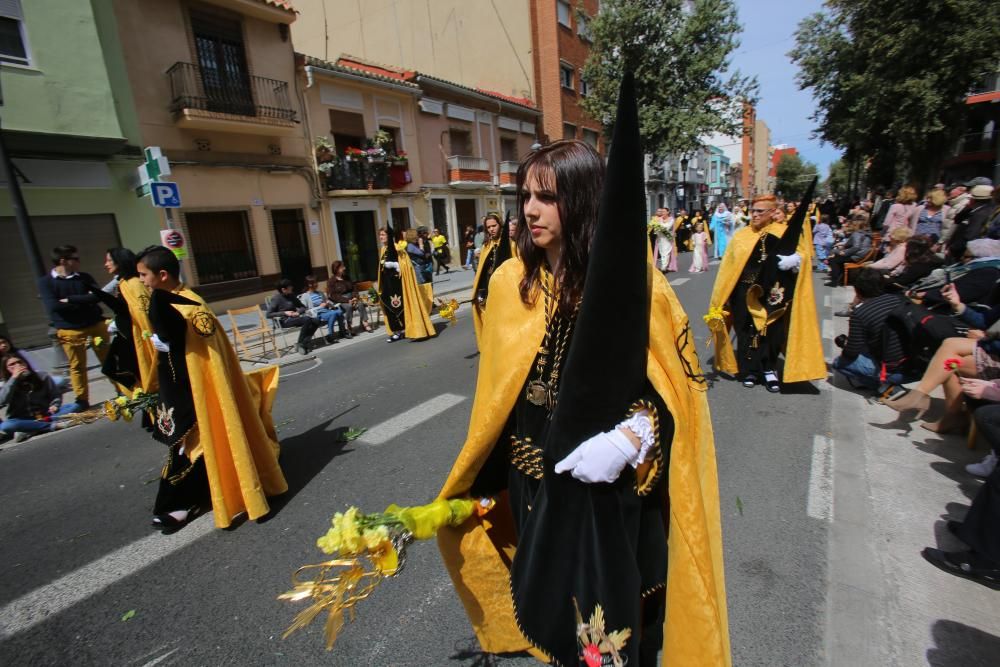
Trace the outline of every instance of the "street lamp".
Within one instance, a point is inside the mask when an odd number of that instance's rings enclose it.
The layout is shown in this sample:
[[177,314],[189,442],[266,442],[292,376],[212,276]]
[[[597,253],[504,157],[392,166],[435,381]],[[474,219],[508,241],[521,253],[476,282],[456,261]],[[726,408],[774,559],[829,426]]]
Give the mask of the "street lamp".
[[682,183],[681,192],[681,198],[682,202],[681,209],[687,210],[687,192],[686,187],[687,175],[687,171],[689,163],[689,160],[686,156],[681,158],[680,162]]

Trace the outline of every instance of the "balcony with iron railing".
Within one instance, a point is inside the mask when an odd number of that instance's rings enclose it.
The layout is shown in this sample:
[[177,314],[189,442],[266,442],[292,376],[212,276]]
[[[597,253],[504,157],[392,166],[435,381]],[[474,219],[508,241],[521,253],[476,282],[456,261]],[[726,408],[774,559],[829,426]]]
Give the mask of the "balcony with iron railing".
[[998,137],[1000,137],[1000,132],[994,131],[987,132],[969,133],[962,136],[958,143],[956,151],[956,155],[965,155],[977,153],[986,153],[995,154],[998,146]]
[[190,63],[177,62],[167,72],[171,89],[170,109],[178,126],[185,128],[277,136],[290,135],[296,132],[297,116],[288,82],[241,73],[210,71]]
[[454,187],[481,187],[493,184],[488,160],[480,157],[457,155],[447,157],[447,165],[450,185]]
[[1000,72],[989,75],[975,84],[969,93],[970,97],[996,92],[1000,92]]
[[516,177],[520,162],[515,161],[502,161],[498,163],[498,179],[500,190],[516,190]]
[[320,164],[319,170],[328,195],[333,197],[384,196],[392,193],[394,189],[403,189],[393,187],[392,170],[398,168],[382,160],[372,161],[362,157],[357,159],[343,158]]

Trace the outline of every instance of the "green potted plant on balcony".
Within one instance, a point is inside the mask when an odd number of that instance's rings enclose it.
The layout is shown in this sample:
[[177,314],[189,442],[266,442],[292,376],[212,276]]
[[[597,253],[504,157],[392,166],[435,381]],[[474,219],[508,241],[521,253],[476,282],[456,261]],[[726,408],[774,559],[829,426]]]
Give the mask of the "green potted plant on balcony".
[[328,163],[336,161],[335,146],[326,136],[317,136],[314,140],[314,147],[316,159],[318,164]]

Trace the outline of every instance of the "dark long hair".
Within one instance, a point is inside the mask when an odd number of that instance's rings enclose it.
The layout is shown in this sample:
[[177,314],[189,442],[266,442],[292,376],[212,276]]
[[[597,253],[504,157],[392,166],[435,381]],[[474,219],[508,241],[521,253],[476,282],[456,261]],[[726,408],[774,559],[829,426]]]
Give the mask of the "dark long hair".
[[521,299],[526,304],[533,303],[541,284],[541,271],[546,262],[545,250],[533,244],[531,232],[524,215],[524,197],[529,174],[547,189],[555,191],[561,226],[561,257],[555,283],[559,289],[559,311],[567,316],[573,312],[583,291],[591,243],[598,216],[599,203],[604,179],[605,167],[603,161],[594,149],[581,141],[557,141],[529,154],[520,165],[517,173],[518,221],[515,238],[519,253],[525,266],[525,274],[519,286]]
[[121,281],[138,276],[136,265],[137,261],[136,256],[130,249],[122,247],[116,247],[107,249],[107,253],[115,264],[117,268],[117,275]]
[[5,355],[0,360],[0,378],[5,382],[11,380],[11,376],[7,369],[7,364],[9,360],[16,359],[22,362],[28,369],[30,373],[30,380],[36,388],[40,383],[40,378],[34,370],[30,362],[18,351],[12,350]]

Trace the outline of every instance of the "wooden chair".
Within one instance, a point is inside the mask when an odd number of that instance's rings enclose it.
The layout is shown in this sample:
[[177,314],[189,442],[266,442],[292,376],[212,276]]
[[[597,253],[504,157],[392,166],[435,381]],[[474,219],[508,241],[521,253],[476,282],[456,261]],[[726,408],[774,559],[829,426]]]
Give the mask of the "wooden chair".
[[[361,281],[354,283],[354,285],[358,298],[366,304],[369,314],[369,319],[373,326],[378,326],[381,322],[381,308],[377,301],[370,300],[367,295],[368,290],[375,286],[375,281]],[[356,308],[355,312],[358,312],[359,324],[360,326],[360,313]]]
[[[260,357],[267,356],[267,348],[269,344],[276,356],[280,357],[281,353],[277,346],[272,325],[268,323],[263,312],[259,306],[254,305],[243,308],[227,310],[231,325],[234,344],[241,356],[250,356],[249,349],[258,347],[262,348]],[[242,323],[236,318],[243,318]]]
[[845,263],[843,267],[843,285],[846,286],[849,284],[849,272],[853,269],[863,268],[866,263],[874,261],[877,257],[881,240],[881,235],[876,233],[872,235],[872,244],[871,248],[865,256],[860,261],[851,263]]

